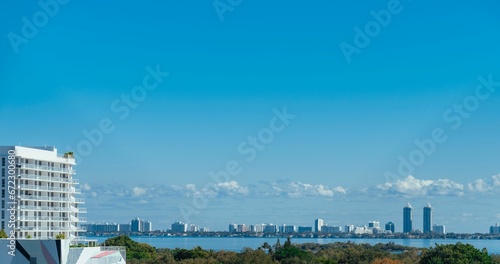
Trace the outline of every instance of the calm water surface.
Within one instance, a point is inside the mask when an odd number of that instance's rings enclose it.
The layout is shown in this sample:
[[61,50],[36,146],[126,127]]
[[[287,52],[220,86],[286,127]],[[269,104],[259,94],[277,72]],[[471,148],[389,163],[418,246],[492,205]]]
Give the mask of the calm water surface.
[[[145,243],[158,248],[180,248],[191,249],[196,246],[200,246],[205,249],[233,251],[239,252],[245,247],[249,247],[254,249],[266,242],[272,245],[276,243],[277,238],[257,238],[235,237],[132,237],[134,241]],[[487,248],[489,253],[500,254],[500,240],[466,240],[444,239],[347,239],[333,238],[329,239],[313,238],[292,238],[292,243],[317,243],[321,244],[352,241],[359,244],[366,243],[373,245],[379,243],[386,243],[393,242],[400,245],[415,247],[430,247],[436,244],[454,244],[458,242],[468,243],[480,249]],[[97,239],[99,243],[103,242],[109,237],[87,237],[90,239]],[[280,238],[282,245],[287,238]]]

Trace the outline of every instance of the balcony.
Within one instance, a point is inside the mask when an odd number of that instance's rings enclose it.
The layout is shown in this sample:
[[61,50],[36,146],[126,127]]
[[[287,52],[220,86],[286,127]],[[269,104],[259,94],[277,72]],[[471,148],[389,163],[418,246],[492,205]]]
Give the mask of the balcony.
[[71,208],[70,206],[71,212],[78,213],[87,213],[87,212],[86,208],[75,207],[71,206]]
[[71,183],[78,184],[78,181],[74,179],[63,178],[61,177],[56,177],[42,176],[31,174],[20,174],[19,177],[21,179],[30,180],[34,180],[52,182],[56,182]]
[[53,187],[45,186],[33,185],[23,184],[19,184],[17,189],[26,190],[46,191],[62,192],[69,193],[81,194],[81,190],[80,189],[70,188]]
[[41,216],[37,216],[29,217],[25,216],[21,216],[17,218],[17,220],[22,221],[54,221],[65,222],[70,221],[70,218],[68,217],[57,217]]
[[78,203],[85,203],[85,199],[83,198],[75,198],[75,201],[73,202]]
[[[48,196],[44,196],[26,195],[18,195],[17,198],[21,200],[34,201],[38,201],[57,202],[76,203],[78,203],[69,198],[54,197]],[[85,201],[81,202],[82,203]]]
[[23,231],[36,231],[40,232],[55,231],[68,231],[68,227],[54,227],[32,226],[21,226],[16,228],[18,229],[16,230]]
[[71,217],[70,221],[74,223],[79,222],[87,222],[87,218],[85,217],[77,217],[73,215],[69,216]]
[[47,211],[51,212],[55,211],[62,212],[72,212],[74,211],[70,208],[66,207],[61,207],[43,206],[30,206],[22,205],[17,208],[20,210],[24,210],[43,211]]
[[19,166],[18,167],[25,169],[43,170],[45,171],[56,172],[65,173],[76,174],[76,169],[70,168],[63,168],[47,166],[42,166],[33,164],[21,163],[17,165]]

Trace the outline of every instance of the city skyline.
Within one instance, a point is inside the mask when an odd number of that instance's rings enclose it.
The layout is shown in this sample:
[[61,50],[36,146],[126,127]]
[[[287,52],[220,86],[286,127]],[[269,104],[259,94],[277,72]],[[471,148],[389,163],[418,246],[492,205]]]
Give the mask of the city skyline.
[[500,82],[500,37],[499,2],[490,0],[484,2],[363,0],[343,3],[328,1],[314,4],[249,1],[221,14],[212,3],[169,2],[154,0],[139,4],[135,2],[101,2],[91,1],[51,1],[54,5],[5,1],[0,4],[0,58],[0,115],[5,129],[0,134],[0,145],[55,146],[61,152],[73,152],[88,219],[98,222],[115,222],[140,216],[164,227],[178,220],[224,230],[229,222],[287,222],[310,226],[310,218],[319,218],[333,225],[377,219],[383,224],[391,220],[399,231],[403,226],[402,205],[409,201],[418,208],[413,211],[413,225],[421,229],[423,219],[421,205],[433,204],[433,221],[453,231],[467,233],[482,232],[493,223],[500,222],[500,211],[496,202],[500,197],[499,138]]
[[[422,223],[422,229],[417,228],[414,224],[413,219],[413,207],[409,202],[403,208],[403,225],[401,230],[397,229],[392,221],[382,223],[376,220],[370,220],[364,223],[360,223],[346,222],[345,225],[329,225],[324,219],[318,218],[314,220],[312,225],[297,225],[292,223],[282,222],[279,224],[261,222],[257,224],[237,223],[230,223],[229,228],[225,231],[242,233],[247,232],[271,232],[265,228],[270,226],[274,227],[274,233],[290,233],[295,232],[302,233],[306,232],[323,233],[349,233],[359,227],[381,230],[379,232],[390,231],[393,233],[432,233],[445,234],[451,232],[442,224],[437,224],[433,222],[433,207],[428,203],[423,206]],[[171,231],[175,233],[181,232],[195,232],[201,230],[201,232],[209,232],[206,230],[211,230],[209,226],[200,228],[197,224],[176,221],[171,224],[171,228],[157,229],[155,231]],[[129,228],[121,231],[126,232],[145,232],[131,227],[136,219],[142,221],[140,218],[133,218],[129,224]],[[486,234],[486,233],[497,234],[499,229],[497,222],[495,226],[490,226],[489,230],[476,232]],[[93,222],[89,225],[114,225],[119,226],[124,224],[112,223],[95,223]],[[223,232],[223,229],[215,229],[214,232]],[[182,231],[177,226],[183,226]],[[407,227],[405,225],[406,219],[408,220]],[[452,230],[451,233],[459,233]],[[147,221],[151,227],[151,222]],[[146,232],[151,232],[151,229]]]

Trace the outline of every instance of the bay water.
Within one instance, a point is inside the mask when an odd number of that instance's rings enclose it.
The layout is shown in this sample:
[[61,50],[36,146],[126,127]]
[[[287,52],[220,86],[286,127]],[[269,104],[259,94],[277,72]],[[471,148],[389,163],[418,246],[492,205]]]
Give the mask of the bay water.
[[[191,249],[199,245],[204,249],[210,249],[218,251],[222,250],[240,252],[245,246],[253,249],[257,248],[266,242],[271,245],[275,244],[278,238],[268,237],[264,238],[246,237],[162,237],[140,236],[132,236],[131,238],[135,241],[148,244],[157,248],[168,248],[172,249],[177,248]],[[479,249],[486,248],[490,254],[500,254],[500,240],[475,240],[453,239],[359,239],[353,238],[349,239],[339,238],[292,238],[292,243],[296,244],[307,243],[314,243],[323,244],[339,242],[346,242],[351,241],[358,244],[366,243],[373,245],[380,243],[388,243],[393,242],[399,245],[422,248],[427,248],[435,246],[435,244],[454,244],[458,242],[466,243],[470,244]],[[86,237],[89,239],[96,239],[100,244],[110,237],[99,236],[97,237]],[[287,238],[280,238],[281,245],[285,242]]]

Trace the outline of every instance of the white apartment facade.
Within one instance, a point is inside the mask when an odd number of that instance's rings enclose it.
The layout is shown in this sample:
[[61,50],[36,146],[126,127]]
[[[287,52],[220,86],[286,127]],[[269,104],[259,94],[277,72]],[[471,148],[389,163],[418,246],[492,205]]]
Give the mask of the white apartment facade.
[[0,167],[2,171],[1,179],[2,183],[1,194],[1,210],[0,228],[4,230],[8,236],[13,235],[17,238],[52,239],[62,235],[74,241],[78,241],[78,232],[85,231],[81,224],[87,220],[80,216],[87,211],[82,206],[85,200],[75,197],[82,192],[77,188],[78,180],[73,178],[77,171],[73,168],[76,164],[72,153],[58,154],[56,147],[32,147],[10,146],[0,146]]

